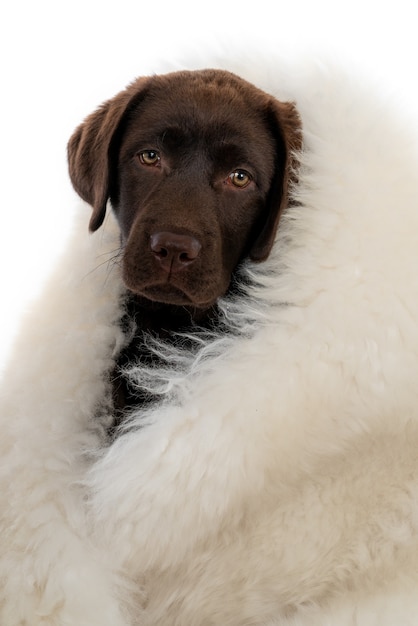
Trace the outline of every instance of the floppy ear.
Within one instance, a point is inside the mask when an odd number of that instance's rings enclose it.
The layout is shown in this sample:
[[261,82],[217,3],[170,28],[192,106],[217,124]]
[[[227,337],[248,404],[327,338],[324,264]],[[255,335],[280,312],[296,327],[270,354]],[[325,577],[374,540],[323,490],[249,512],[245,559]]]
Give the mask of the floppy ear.
[[143,95],[145,86],[148,81],[148,78],[139,78],[118,95],[106,102],[96,111],[89,116],[75,131],[69,141],[67,150],[68,154],[69,172],[72,183],[78,194],[93,207],[93,211],[89,227],[92,232],[100,227],[104,220],[109,192],[112,163],[112,142],[125,114]]
[[297,152],[301,150],[302,142],[301,121],[294,104],[290,102],[282,102],[272,99],[269,104],[268,111],[269,121],[276,143],[276,167],[266,203],[266,211],[261,231],[251,247],[249,255],[252,260],[257,262],[264,261],[268,256],[272,248],[280,218],[289,201],[289,192],[291,185],[297,180]]

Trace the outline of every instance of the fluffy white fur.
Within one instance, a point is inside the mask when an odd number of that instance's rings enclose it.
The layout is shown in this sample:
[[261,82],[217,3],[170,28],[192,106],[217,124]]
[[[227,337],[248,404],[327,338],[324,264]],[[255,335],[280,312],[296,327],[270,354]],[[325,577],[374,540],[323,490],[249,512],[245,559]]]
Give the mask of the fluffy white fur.
[[263,75],[254,64],[243,75],[279,98],[291,98],[296,102],[303,121],[304,143],[299,181],[293,193],[299,205],[289,210],[281,223],[273,253],[266,263],[246,266],[243,275],[251,280],[245,296],[221,304],[232,333],[203,338],[197,354],[167,353],[167,370],[155,373],[132,371],[163,395],[160,407],[134,417],[132,427],[110,447],[104,446],[100,421],[92,417],[100,409],[106,422],[105,376],[123,339],[119,327],[124,291],[116,264],[106,262],[118,246],[117,228],[111,215],[95,236],[87,236],[88,208],[84,206],[67,251],[38,304],[28,316],[2,384],[0,454],[0,626],[416,626],[418,621],[418,294],[415,275],[418,259],[418,195],[416,142],[381,96],[333,66],[305,66],[297,72],[272,62]]

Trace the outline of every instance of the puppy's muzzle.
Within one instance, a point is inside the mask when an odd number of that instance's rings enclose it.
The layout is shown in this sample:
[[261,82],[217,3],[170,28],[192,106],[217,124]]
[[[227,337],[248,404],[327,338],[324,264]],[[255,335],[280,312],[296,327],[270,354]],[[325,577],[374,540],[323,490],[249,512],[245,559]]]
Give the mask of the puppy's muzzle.
[[194,237],[189,235],[179,234],[167,231],[153,233],[150,237],[150,248],[155,260],[164,271],[171,274],[180,272],[195,262],[199,255],[202,247],[201,243]]

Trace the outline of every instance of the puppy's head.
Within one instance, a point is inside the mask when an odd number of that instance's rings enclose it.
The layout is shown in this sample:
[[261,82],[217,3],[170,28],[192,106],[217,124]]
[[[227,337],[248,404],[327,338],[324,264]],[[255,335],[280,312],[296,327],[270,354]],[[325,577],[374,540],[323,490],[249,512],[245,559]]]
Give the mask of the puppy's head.
[[248,256],[256,262],[266,259],[273,244],[280,216],[288,201],[288,190],[294,167],[294,155],[301,143],[299,119],[293,104],[280,102],[235,75],[219,70],[204,70],[141,78],[89,116],[73,135],[68,146],[69,168],[72,182],[78,194],[94,208],[89,227],[93,231],[101,227],[109,198],[120,225],[123,250],[123,277],[127,287],[139,296],[155,302],[206,309],[228,290],[233,271],[242,259]]

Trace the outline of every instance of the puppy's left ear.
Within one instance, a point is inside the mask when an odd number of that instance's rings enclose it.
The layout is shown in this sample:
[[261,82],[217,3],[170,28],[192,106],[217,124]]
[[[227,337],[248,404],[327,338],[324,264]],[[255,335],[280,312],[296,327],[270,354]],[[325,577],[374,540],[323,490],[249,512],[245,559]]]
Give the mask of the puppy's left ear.
[[268,256],[274,243],[277,230],[281,215],[289,203],[289,194],[291,186],[297,181],[298,158],[297,153],[302,149],[302,131],[301,120],[294,104],[290,102],[280,102],[271,98],[268,107],[268,119],[276,144],[276,167],[266,203],[263,223],[260,233],[251,247],[249,255],[252,260],[258,262],[264,261]]
[[112,171],[112,142],[126,112],[139,101],[145,90],[146,78],[139,78],[118,95],[104,103],[101,107],[89,116],[75,131],[68,143],[68,159],[70,178],[75,189],[82,199],[92,206],[93,211],[89,227],[91,232],[97,230],[103,222],[105,217],[107,201],[109,197],[111,175]]

